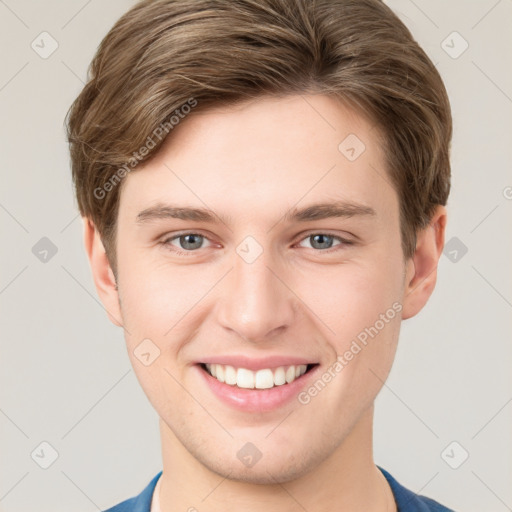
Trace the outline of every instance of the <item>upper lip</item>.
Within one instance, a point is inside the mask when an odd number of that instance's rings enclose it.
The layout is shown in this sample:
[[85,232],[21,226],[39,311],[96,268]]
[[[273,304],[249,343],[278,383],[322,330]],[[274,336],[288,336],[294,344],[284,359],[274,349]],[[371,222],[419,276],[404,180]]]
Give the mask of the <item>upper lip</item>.
[[316,362],[305,358],[293,356],[288,356],[284,355],[280,356],[269,356],[261,358],[256,358],[240,355],[226,355],[222,356],[217,356],[207,357],[198,363],[211,364],[215,364],[230,365],[236,368],[244,368],[255,371],[262,369],[271,369],[283,366],[302,365],[317,364]]

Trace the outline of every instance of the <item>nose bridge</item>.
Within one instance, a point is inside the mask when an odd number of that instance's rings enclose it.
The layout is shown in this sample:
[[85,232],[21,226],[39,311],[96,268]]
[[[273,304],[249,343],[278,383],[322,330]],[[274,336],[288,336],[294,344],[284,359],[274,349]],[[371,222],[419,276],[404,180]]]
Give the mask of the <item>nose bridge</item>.
[[249,341],[267,340],[272,335],[290,325],[293,319],[293,295],[280,280],[286,281],[283,275],[280,279],[274,274],[280,274],[274,269],[279,267],[278,261],[272,261],[273,257],[271,249],[265,249],[253,240],[246,240],[238,246],[233,259],[233,268],[229,275],[228,288],[220,299],[219,308],[219,320],[222,326],[237,333],[241,337]]

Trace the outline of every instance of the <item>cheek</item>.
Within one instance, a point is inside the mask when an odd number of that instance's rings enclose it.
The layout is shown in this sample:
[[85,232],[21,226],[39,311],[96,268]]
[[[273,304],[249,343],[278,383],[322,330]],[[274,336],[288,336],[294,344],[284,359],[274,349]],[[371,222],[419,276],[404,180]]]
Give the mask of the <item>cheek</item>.
[[[341,266],[329,276],[323,276],[322,282],[330,283],[328,287],[321,290],[316,286],[302,287],[302,295],[321,320],[315,322],[322,331],[326,351],[331,354],[331,364],[320,378],[329,381],[328,390],[320,399],[332,404],[339,414],[345,414],[347,410],[361,411],[371,403],[381,388],[391,368],[397,345],[401,319],[401,273],[395,268],[386,272],[381,268],[356,268],[356,266]],[[318,385],[318,389],[322,389],[322,385]]]
[[[328,351],[332,354],[332,362],[338,361],[336,368],[331,368],[331,374],[336,376],[333,380],[332,392],[337,396],[344,396],[343,403],[352,403],[355,408],[372,400],[380,389],[391,367],[395,354],[401,322],[402,278],[401,268],[397,267],[392,258],[376,258],[366,264],[352,264],[333,267],[322,276],[318,275],[302,289],[302,296],[322,321],[316,323],[322,330]],[[318,286],[319,282],[327,283],[323,288]]]
[[[401,271],[395,267],[385,268],[374,264],[362,265],[353,264],[349,265],[333,266],[326,271],[314,273],[308,276],[302,275],[295,285],[305,303],[321,322],[322,328],[331,339],[338,340],[342,345],[365,328],[372,325],[396,303],[400,303],[402,295],[401,278]],[[390,314],[396,312],[397,306]]]
[[123,315],[129,328],[142,334],[163,338],[172,330],[201,299],[209,288],[214,284],[215,280],[211,272],[204,272],[199,279],[197,273],[191,272],[189,267],[171,266],[134,256],[120,259],[119,269],[120,287],[119,291],[122,303]]

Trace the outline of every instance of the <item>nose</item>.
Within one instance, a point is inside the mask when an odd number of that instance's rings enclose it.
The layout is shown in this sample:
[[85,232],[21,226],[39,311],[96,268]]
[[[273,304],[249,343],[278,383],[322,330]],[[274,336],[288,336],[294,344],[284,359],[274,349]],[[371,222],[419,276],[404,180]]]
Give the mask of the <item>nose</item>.
[[228,275],[218,303],[218,320],[221,326],[227,330],[235,333],[245,340],[254,343],[268,341],[276,335],[282,335],[292,324],[294,320],[296,296],[286,284],[287,280],[283,270],[279,270],[280,266],[272,259],[271,250],[265,250],[254,262],[249,262],[235,252],[233,262],[233,269]]

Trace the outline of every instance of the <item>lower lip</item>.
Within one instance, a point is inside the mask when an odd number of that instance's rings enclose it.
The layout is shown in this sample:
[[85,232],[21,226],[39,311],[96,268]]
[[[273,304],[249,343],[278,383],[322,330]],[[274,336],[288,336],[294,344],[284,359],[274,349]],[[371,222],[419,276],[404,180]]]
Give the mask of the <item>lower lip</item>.
[[249,389],[241,388],[223,383],[213,377],[198,364],[196,367],[211,390],[221,401],[230,406],[245,412],[268,412],[283,406],[297,396],[319,369],[319,365],[317,365],[291,383],[273,387],[266,389]]

